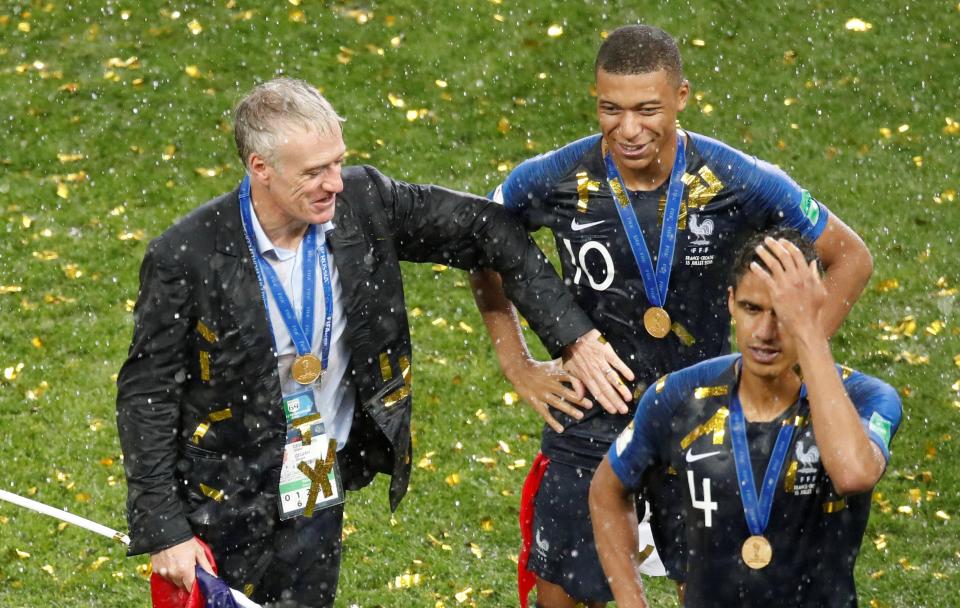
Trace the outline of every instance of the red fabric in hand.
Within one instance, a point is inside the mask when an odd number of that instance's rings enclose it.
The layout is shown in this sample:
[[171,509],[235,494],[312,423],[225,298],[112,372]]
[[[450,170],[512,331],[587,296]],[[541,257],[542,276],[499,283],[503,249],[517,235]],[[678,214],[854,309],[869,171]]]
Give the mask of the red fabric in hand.
[[[171,582],[154,572],[151,576],[150,580],[151,596],[153,608],[204,608],[204,598],[199,585],[195,583],[189,593],[179,588]],[[209,546],[199,539],[195,538],[203,549],[208,561],[213,569],[213,573],[217,575],[217,566]]]

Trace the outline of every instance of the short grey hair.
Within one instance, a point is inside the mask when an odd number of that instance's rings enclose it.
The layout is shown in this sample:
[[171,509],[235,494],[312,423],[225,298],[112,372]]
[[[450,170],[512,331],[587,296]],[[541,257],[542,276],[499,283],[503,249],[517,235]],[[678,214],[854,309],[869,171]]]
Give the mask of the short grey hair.
[[277,78],[261,84],[256,87],[239,102],[234,113],[234,134],[238,152],[245,169],[251,153],[257,152],[270,164],[277,163],[277,149],[284,135],[293,130],[309,130],[324,136],[337,134],[344,119],[336,113],[329,101],[313,86],[303,80],[288,78]]

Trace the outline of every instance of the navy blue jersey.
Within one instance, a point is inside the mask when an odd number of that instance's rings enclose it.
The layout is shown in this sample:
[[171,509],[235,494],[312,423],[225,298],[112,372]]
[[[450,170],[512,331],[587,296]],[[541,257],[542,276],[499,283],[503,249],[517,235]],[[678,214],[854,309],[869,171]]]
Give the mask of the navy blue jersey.
[[[670,374],[646,390],[635,417],[607,453],[612,469],[627,489],[638,489],[646,472],[668,467],[679,476],[685,520],[687,607],[761,606],[770,603],[782,607],[842,607],[857,606],[853,570],[869,515],[871,492],[844,497],[837,494],[821,462],[806,399],[802,398],[776,421],[746,424],[755,479],[762,479],[777,433],[786,417],[800,417],[774,496],[766,537],[773,547],[773,561],[765,568],[753,571],[741,559],[741,545],[751,534],[746,523],[731,445],[728,417],[730,396],[736,388],[739,355],[727,355]],[[903,409],[895,389],[877,379],[838,365],[844,386],[871,440],[877,444],[888,461],[890,442],[898,427]]]
[[[702,135],[687,133],[685,186],[678,225],[678,236],[665,308],[675,326],[665,339],[652,338],[643,327],[642,316],[649,306],[638,269],[607,184],[600,135],[587,137],[554,151],[525,161],[496,189],[493,198],[517,214],[531,231],[546,226],[553,231],[565,279],[578,303],[637,377],[636,395],[662,374],[729,352],[726,293],[733,256],[749,235],[776,225],[795,228],[813,242],[825,228],[829,212],[783,172],[769,164]],[[596,467],[608,447],[633,414],[612,415],[595,406],[580,422],[558,412],[554,413],[567,430],[560,435],[545,427],[542,450],[550,458],[579,466]],[[658,251],[667,183],[656,191],[632,193],[631,200],[653,259]]]

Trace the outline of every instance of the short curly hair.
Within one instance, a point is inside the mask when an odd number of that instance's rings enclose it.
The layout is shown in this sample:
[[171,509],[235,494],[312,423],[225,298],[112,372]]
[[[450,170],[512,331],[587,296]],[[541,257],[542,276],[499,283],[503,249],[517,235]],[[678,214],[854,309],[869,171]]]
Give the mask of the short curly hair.
[[599,48],[595,63],[595,75],[601,70],[609,74],[626,75],[643,74],[663,70],[673,76],[678,84],[684,81],[682,60],[676,41],[666,32],[654,26],[638,24],[619,27],[610,33]]
[[746,273],[750,271],[750,267],[753,262],[757,262],[763,270],[770,270],[757,253],[756,248],[764,244],[765,238],[783,239],[793,243],[801,252],[808,263],[813,260],[817,261],[818,269],[822,272],[821,263],[813,244],[805,238],[796,229],[779,227],[757,233],[746,240],[735,256],[729,279],[731,288],[735,289]]

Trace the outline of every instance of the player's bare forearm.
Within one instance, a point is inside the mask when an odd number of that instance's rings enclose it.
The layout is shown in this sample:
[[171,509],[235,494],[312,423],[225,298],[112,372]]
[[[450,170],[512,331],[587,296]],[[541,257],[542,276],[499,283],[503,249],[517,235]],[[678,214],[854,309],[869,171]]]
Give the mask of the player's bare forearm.
[[605,457],[590,483],[589,505],[598,555],[619,608],[646,608],[647,604],[639,572],[640,563],[638,555],[638,524],[633,497],[624,487]]
[[540,362],[530,355],[515,309],[504,293],[499,275],[491,271],[471,272],[470,279],[476,302],[494,346],[502,372],[518,393],[556,432],[563,432],[563,426],[551,413],[550,408],[554,408],[574,418],[583,418],[583,413],[579,408],[591,408],[593,403],[585,397],[584,386],[575,378],[568,375],[557,361]]
[[838,493],[842,495],[861,493],[872,489],[879,480],[885,470],[885,461],[879,449],[869,437],[836,369],[836,365],[825,336],[815,340],[798,340],[798,357],[806,385],[812,423],[823,465]]
[[822,320],[829,337],[836,332],[863,291],[873,271],[873,261],[872,256],[861,238],[838,217],[831,215],[825,230],[816,243],[816,248],[825,270],[823,280],[828,296],[822,312]]
[[883,472],[885,463],[879,449],[868,437],[838,373],[828,340],[828,330],[823,316],[829,296],[814,263],[807,263],[799,249],[788,241],[769,239],[756,252],[766,265],[767,271],[755,263],[751,269],[770,289],[778,321],[795,342],[799,364],[802,371],[821,460],[837,491],[842,494],[863,492],[873,487]]

